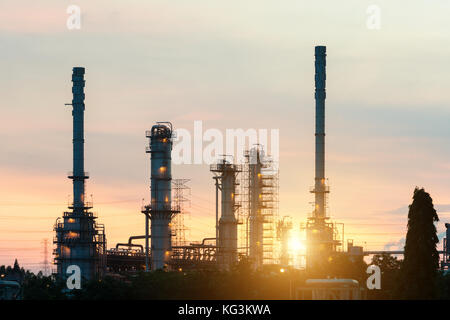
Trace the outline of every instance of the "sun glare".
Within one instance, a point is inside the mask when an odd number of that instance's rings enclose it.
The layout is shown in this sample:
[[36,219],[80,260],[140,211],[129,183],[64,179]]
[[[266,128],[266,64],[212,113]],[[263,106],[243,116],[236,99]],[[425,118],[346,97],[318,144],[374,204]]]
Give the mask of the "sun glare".
[[289,250],[293,253],[297,253],[304,252],[306,248],[304,242],[300,239],[298,235],[292,235],[289,240]]

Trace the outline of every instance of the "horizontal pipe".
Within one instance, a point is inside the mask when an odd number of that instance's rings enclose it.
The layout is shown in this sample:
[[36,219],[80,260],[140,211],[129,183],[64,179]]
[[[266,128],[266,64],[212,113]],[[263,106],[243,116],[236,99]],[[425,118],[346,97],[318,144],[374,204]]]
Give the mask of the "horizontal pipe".
[[216,238],[204,238],[202,241],[202,245],[205,245],[205,242],[209,240],[216,240]]
[[[133,240],[144,239],[146,238],[146,235],[141,235],[139,236],[133,236],[129,237],[128,243],[131,244],[132,244],[132,242]],[[150,238],[151,238],[151,235],[147,236]]]
[[142,250],[140,251],[143,252],[143,246],[139,244],[122,243],[117,243],[116,246],[116,251],[119,247],[120,246],[125,246],[129,248],[130,249],[132,247],[138,247]]
[[[139,244],[133,244],[133,240],[144,239],[147,237],[145,235],[141,235],[139,236],[133,236],[129,237],[128,242],[129,243],[118,243],[116,244],[116,248],[117,250],[119,246],[125,246],[130,248],[131,247],[137,247],[141,248],[142,253],[144,251],[143,246]],[[149,238],[151,237],[149,234]]]
[[[380,250],[378,251],[364,251],[364,255],[369,255],[392,254],[404,254],[404,251],[399,251],[401,250],[395,251],[397,250],[391,251]],[[444,251],[440,250],[442,251],[438,251],[438,254],[444,254]]]

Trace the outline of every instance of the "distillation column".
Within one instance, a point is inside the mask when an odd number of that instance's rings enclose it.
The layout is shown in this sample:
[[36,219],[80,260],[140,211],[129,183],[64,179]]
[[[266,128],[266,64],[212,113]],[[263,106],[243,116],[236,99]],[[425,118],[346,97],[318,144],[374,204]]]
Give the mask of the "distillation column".
[[[173,135],[172,124],[168,122],[158,122],[153,126],[151,130],[146,132],[146,136],[151,140],[146,152],[151,154],[151,204],[143,211],[146,215],[146,219],[150,219],[151,223],[151,269],[155,270],[168,268],[171,256],[172,248],[171,240],[172,234],[170,225],[172,218],[178,211],[172,210],[171,185],[172,176],[171,173],[171,155],[173,140]],[[145,233],[148,234],[148,229]]]
[[219,180],[215,187],[221,189],[221,216],[219,222],[217,248],[218,246],[217,260],[219,267],[227,270],[238,261],[237,248],[237,231],[238,221],[235,215],[235,213],[237,206],[235,201],[237,180],[236,177],[241,170],[239,166],[230,163],[223,159],[216,164],[211,165],[210,171],[216,174],[215,178]]

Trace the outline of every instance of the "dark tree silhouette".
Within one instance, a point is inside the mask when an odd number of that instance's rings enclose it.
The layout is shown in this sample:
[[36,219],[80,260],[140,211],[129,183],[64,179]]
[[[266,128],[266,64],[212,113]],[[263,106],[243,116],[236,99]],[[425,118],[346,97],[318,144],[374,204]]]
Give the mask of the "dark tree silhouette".
[[18,274],[21,270],[18,262],[16,258],[15,260],[13,268],[14,273],[15,272],[18,272]]
[[435,245],[439,242],[436,232],[435,222],[439,220],[430,195],[422,188],[415,188],[413,198],[413,203],[409,206],[408,221],[408,229],[406,239],[404,259],[401,269],[401,276],[399,286],[399,298],[410,299],[432,299],[436,297],[436,282],[438,274],[439,260],[439,255]]
[[329,261],[329,267],[326,276],[333,278],[345,278],[357,280],[360,284],[364,286],[367,276],[366,271],[367,265],[362,258],[355,258],[348,255],[349,254],[336,253]]
[[379,255],[374,255],[372,259],[372,264],[380,267],[381,273],[381,290],[368,290],[368,299],[390,299],[394,298],[395,291],[400,274],[400,270],[402,261],[397,259],[398,258],[389,254],[384,253]]

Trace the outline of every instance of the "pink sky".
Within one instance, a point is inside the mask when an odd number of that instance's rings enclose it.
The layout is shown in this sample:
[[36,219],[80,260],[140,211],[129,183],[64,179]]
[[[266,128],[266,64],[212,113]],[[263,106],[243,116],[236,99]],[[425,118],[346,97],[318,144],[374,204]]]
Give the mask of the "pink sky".
[[[333,218],[345,224],[346,236],[369,249],[382,249],[386,244],[398,242],[405,234],[407,208],[415,186],[424,186],[440,209],[439,233],[450,218],[450,133],[448,125],[450,114],[446,93],[450,70],[447,14],[449,2],[439,0],[432,5],[413,0],[406,11],[403,5],[381,1],[382,29],[370,32],[365,26],[366,10],[371,1],[350,1],[344,5],[330,0],[321,5],[288,1],[280,3],[249,0],[221,2],[187,1],[113,1],[79,2],[82,12],[82,29],[70,32],[65,25],[67,4],[57,0],[16,2],[5,0],[0,11],[0,30],[4,44],[0,56],[0,95],[2,99],[0,173],[0,264],[12,264],[15,257],[27,267],[37,270],[43,258],[41,240],[53,238],[52,226],[56,218],[62,214],[73,186],[65,176],[71,169],[71,114],[65,104],[71,100],[70,78],[72,66],[86,66],[86,168],[91,173],[86,194],[92,194],[100,222],[105,223],[109,248],[143,231],[143,218],[139,212],[142,198],[148,199],[149,161],[144,151],[146,140],[144,133],[156,121],[172,121],[176,128],[192,129],[194,120],[202,120],[205,129],[250,128],[280,128],[280,215],[292,215],[296,227],[305,220],[313,198],[308,189],[314,180],[314,140],[313,45],[327,45],[327,176],[331,184],[330,211]],[[174,178],[189,178],[192,191],[190,217],[185,220],[190,230],[189,239],[197,240],[214,234],[214,188],[208,166],[184,165],[174,167]]]

